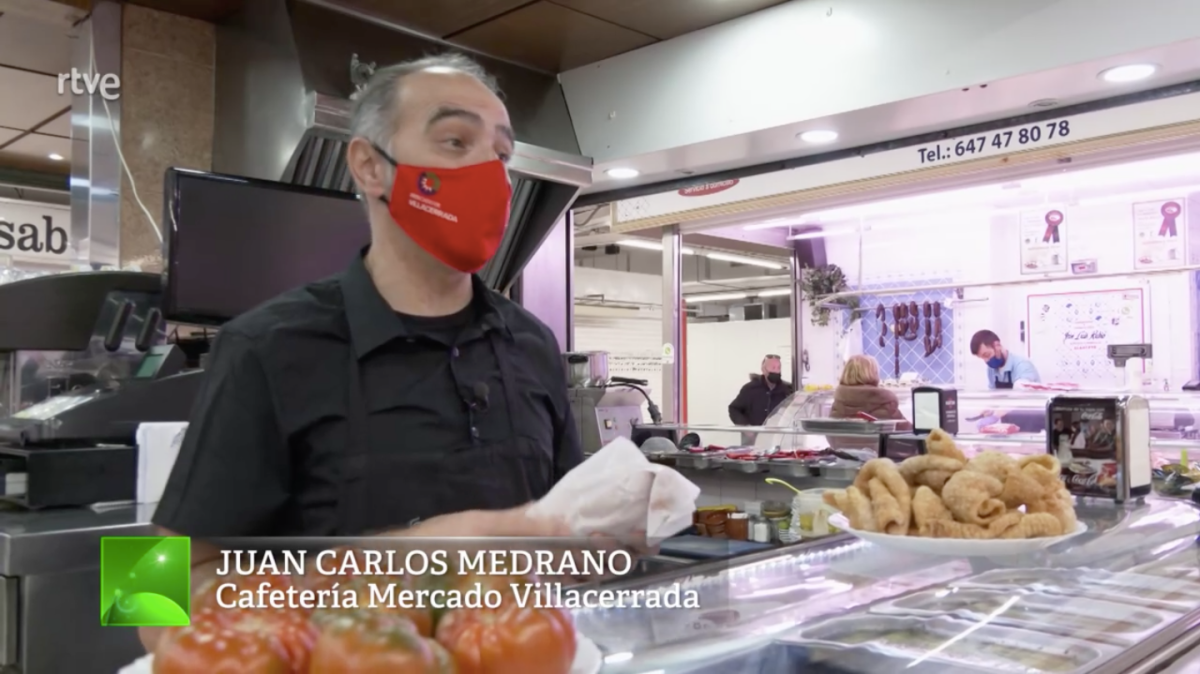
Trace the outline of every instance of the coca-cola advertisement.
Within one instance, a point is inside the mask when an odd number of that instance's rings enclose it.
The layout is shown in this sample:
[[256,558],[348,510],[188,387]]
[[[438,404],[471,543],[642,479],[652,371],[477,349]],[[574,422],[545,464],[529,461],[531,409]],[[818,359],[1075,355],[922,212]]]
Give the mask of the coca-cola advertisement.
[[1047,432],[1048,451],[1059,459],[1062,467],[1061,478],[1073,494],[1080,496],[1115,498],[1121,475],[1121,434],[1118,428],[1117,400],[1108,399],[1063,398],[1055,398],[1050,407],[1050,428]]

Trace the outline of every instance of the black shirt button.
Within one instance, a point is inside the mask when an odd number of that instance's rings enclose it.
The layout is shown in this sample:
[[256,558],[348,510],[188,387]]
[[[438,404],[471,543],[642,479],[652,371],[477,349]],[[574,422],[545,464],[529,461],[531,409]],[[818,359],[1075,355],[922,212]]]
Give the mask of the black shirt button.
[[479,437],[479,432],[477,427],[473,426],[472,426],[470,430],[471,434],[473,438],[478,439]]
[[458,348],[456,347],[452,347],[451,351],[451,355],[453,359],[459,357],[460,353]]

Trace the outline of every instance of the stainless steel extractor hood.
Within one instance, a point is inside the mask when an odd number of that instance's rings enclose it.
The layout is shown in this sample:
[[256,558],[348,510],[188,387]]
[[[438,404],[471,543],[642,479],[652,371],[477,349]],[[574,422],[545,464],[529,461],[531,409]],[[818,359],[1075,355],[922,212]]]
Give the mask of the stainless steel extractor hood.
[[[358,12],[347,10],[328,0],[255,0],[217,30],[216,106],[213,171],[341,191],[354,189],[344,160],[354,93],[374,64],[394,63],[450,48],[444,44]],[[515,186],[508,234],[497,259],[484,270],[484,278],[496,289],[507,289],[582,188],[591,183],[591,160],[578,156],[578,145],[557,78],[480,55],[474,55],[501,83],[519,143],[510,166]]]

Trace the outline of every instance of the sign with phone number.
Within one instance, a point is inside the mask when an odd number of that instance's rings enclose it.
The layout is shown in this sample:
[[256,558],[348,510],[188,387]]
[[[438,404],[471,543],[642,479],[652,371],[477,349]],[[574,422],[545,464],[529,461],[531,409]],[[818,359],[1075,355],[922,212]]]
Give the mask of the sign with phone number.
[[1071,119],[1061,119],[991,132],[971,136],[945,140],[933,145],[916,148],[920,165],[926,165],[973,159],[991,155],[1000,155],[1017,151],[1058,144],[1068,141],[1072,131]]

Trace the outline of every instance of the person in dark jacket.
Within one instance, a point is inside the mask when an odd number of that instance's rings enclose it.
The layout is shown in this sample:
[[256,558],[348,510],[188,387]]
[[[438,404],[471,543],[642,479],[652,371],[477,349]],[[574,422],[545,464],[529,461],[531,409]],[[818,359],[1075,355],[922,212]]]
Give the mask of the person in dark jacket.
[[[831,417],[839,419],[858,418],[859,413],[864,413],[879,420],[903,420],[898,430],[906,430],[912,428],[900,410],[898,398],[891,390],[881,387],[878,362],[870,355],[855,355],[850,358],[845,365],[834,395]],[[847,436],[828,436],[827,440],[832,448],[841,450],[874,448],[878,445],[874,438]]]
[[771,354],[765,357],[761,365],[761,374],[752,376],[751,381],[744,385],[729,406],[730,419],[736,426],[760,426],[764,424],[771,413],[793,393],[793,385],[782,380],[781,369],[782,365],[780,356]]

